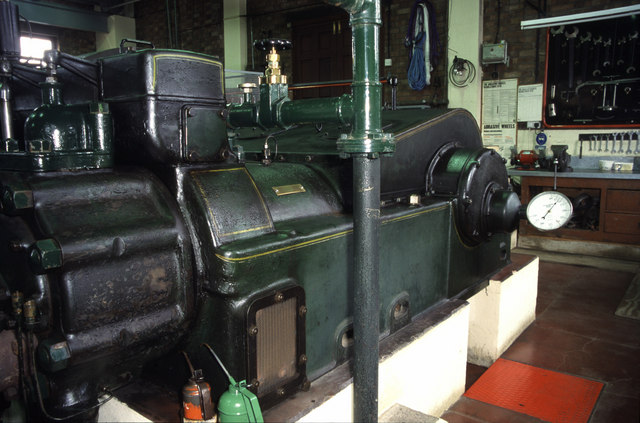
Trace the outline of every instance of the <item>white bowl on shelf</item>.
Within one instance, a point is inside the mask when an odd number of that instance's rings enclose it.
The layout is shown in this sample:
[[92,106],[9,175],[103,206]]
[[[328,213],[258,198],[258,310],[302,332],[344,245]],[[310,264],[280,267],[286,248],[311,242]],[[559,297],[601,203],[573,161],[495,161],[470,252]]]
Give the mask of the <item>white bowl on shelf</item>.
[[614,162],[613,160],[599,160],[599,168],[600,170],[611,171],[613,166]]

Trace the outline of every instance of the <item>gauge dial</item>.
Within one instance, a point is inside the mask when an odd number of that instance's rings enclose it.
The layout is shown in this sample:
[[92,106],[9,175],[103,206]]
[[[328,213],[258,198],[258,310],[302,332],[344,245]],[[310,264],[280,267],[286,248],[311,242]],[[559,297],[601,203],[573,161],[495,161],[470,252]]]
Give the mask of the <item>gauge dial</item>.
[[542,231],[548,231],[557,229],[565,225],[571,217],[573,212],[573,207],[571,202],[567,196],[559,192],[553,191],[545,191],[535,196],[529,203],[526,210],[527,219],[533,226]]

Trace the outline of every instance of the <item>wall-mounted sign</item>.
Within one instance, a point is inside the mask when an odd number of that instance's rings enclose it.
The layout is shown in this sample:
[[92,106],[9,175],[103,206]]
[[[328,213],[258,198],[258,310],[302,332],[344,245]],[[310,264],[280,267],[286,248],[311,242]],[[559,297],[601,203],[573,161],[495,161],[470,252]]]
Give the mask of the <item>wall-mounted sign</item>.
[[508,159],[511,157],[511,147],[515,148],[517,129],[517,109],[518,79],[506,79],[500,80],[483,81],[482,104],[482,135],[484,146],[496,149],[502,156]]

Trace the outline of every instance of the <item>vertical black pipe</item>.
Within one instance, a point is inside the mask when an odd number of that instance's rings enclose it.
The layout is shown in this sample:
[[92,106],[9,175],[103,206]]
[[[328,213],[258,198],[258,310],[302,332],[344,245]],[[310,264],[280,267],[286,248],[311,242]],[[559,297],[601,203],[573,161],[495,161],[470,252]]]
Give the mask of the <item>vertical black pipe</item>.
[[379,295],[379,229],[380,207],[380,160],[377,154],[385,150],[380,142],[384,137],[380,119],[381,87],[378,76],[379,60],[380,0],[325,0],[349,11],[352,30],[353,62],[353,80],[352,89],[354,113],[353,128],[345,144],[338,143],[343,152],[351,153],[353,160],[354,208],[354,313],[354,358],[353,362],[354,392],[354,422],[378,422]]
[[168,48],[174,48],[173,42],[172,39],[171,18],[169,3],[169,0],[165,0],[165,6],[167,18],[167,22],[168,42]]
[[367,155],[354,155],[353,160],[354,192],[354,311],[353,315],[354,339],[354,361],[353,365],[354,385],[354,422],[378,422],[378,365],[379,349],[378,345],[379,329],[379,231],[380,203],[380,159],[370,159]]
[[380,186],[380,163],[374,141],[382,136],[380,113],[381,95],[381,85],[378,78],[380,13],[380,0],[330,0],[349,11],[352,30],[353,62],[353,82],[352,87],[354,110],[353,128],[350,137],[352,144],[349,148],[353,158],[354,200],[354,313],[354,357],[353,361],[354,393],[354,422],[377,422],[378,418],[379,298],[379,246]]
[[0,141],[4,141],[13,138],[13,124],[12,117],[11,94],[10,88],[7,82],[9,78],[0,77]]

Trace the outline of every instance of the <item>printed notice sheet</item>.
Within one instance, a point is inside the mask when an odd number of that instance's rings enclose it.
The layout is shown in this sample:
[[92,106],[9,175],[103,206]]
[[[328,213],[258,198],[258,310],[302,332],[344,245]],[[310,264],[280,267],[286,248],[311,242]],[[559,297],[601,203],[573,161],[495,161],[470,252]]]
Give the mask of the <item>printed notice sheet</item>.
[[505,79],[501,80],[483,81],[482,106],[482,136],[485,147],[495,149],[505,158],[509,159],[511,155],[511,147],[515,148],[517,129],[517,109],[518,79]]
[[535,84],[531,85],[520,85],[518,88],[517,111],[517,118],[518,122],[540,122],[542,119],[543,85],[543,84]]

